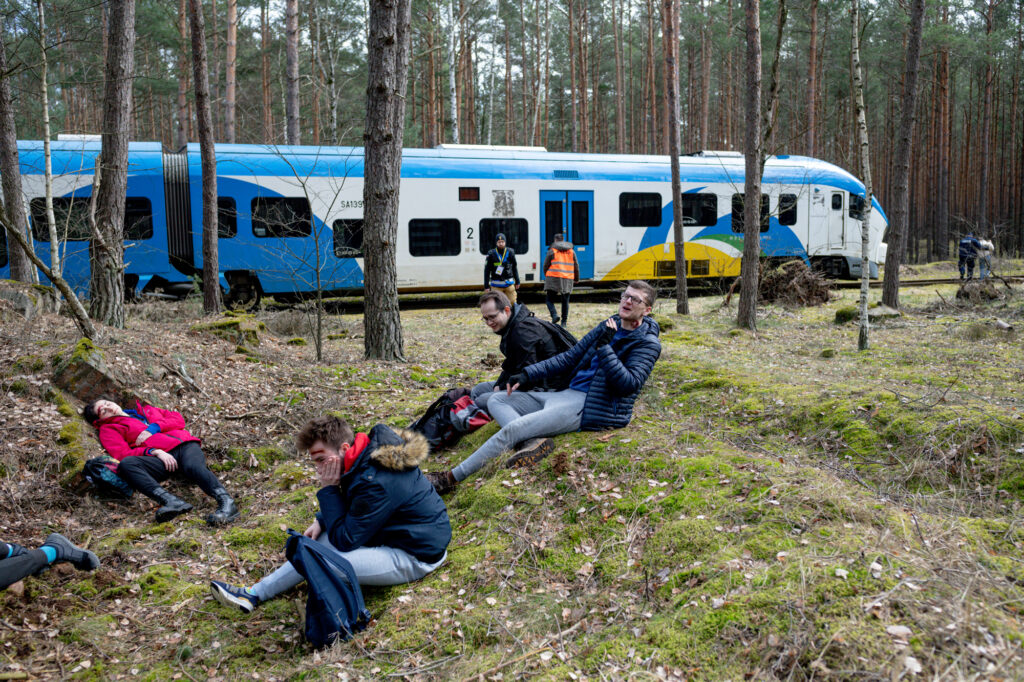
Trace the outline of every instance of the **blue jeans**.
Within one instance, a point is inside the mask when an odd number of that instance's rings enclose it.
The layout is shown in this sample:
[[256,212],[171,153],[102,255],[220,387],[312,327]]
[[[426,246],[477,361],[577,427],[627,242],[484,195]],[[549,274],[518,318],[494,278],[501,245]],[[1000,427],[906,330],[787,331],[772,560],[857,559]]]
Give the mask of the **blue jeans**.
[[502,392],[493,390],[496,381],[489,381],[480,383],[474,386],[471,390],[470,396],[474,403],[483,410],[487,411],[487,405],[491,397]]
[[[361,585],[396,585],[415,581],[432,572],[446,560],[447,554],[436,563],[427,564],[400,549],[385,546],[363,547],[347,552],[341,552],[335,549],[328,539],[326,532],[322,532],[317,539],[319,543],[336,552],[351,563]],[[289,562],[285,562],[282,566],[266,576],[252,587],[252,591],[262,602],[272,598],[296,586],[305,579]]]
[[464,461],[451,470],[456,481],[461,481],[476,472],[492,459],[522,442],[532,438],[550,436],[576,431],[580,427],[581,414],[586,397],[584,392],[568,389],[563,391],[545,392],[533,392],[513,391],[510,395],[501,390],[487,399],[487,411],[503,427]]
[[990,274],[991,270],[991,260],[990,256],[982,256],[978,261],[979,265],[980,275],[980,279],[983,280]]

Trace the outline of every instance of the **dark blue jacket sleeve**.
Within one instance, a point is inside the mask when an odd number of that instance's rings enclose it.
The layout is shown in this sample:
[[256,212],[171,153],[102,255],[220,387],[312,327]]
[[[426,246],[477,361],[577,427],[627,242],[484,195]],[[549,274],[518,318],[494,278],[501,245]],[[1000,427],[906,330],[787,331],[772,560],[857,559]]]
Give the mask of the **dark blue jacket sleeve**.
[[605,379],[609,388],[619,395],[628,395],[638,392],[643,386],[650,374],[661,351],[660,342],[655,338],[647,336],[632,349],[625,363],[616,354],[610,343],[597,348],[600,366],[604,371]]
[[344,506],[344,502],[338,486],[326,486],[317,492],[324,528],[332,545],[340,551],[350,551],[361,547],[381,530],[394,510],[395,503],[382,484],[374,479],[362,479],[352,484],[349,488],[351,503],[347,512]]

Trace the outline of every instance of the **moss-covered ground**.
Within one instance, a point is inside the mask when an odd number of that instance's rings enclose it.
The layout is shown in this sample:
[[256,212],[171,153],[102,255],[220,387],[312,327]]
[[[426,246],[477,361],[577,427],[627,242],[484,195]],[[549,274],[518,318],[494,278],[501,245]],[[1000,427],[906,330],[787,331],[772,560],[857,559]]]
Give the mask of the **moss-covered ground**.
[[[403,427],[443,389],[494,376],[486,358],[497,342],[470,307],[403,312],[407,364],[365,363],[358,316],[333,316],[332,324],[354,331],[326,341],[327,365],[311,363],[312,348],[267,338],[256,363],[237,362],[237,385],[220,375],[238,340],[210,341],[184,358],[204,396],[184,386],[170,402],[202,430],[212,468],[235,493],[245,515],[230,527],[212,530],[201,521],[210,503],[195,490],[176,488],[198,511],[157,525],[145,500],[119,504],[59,492],[60,460],[95,446],[79,427],[67,398],[38,388],[51,347],[30,341],[0,352],[20,359],[0,379],[9,396],[19,379],[18,409],[31,409],[33,398],[52,415],[53,429],[33,470],[10,449],[0,450],[0,494],[37,503],[46,490],[53,500],[48,518],[0,520],[0,530],[17,535],[58,529],[94,547],[104,564],[94,575],[61,569],[26,581],[23,593],[0,593],[1,672],[86,679],[690,679],[1024,679],[1024,529],[1019,522],[1024,494],[1024,356],[1020,334],[995,330],[993,318],[1024,326],[1024,298],[1016,297],[969,309],[954,307],[953,287],[905,290],[904,316],[871,329],[871,349],[858,353],[856,321],[836,325],[836,311],[856,303],[852,290],[820,309],[763,308],[757,333],[738,331],[720,298],[692,299],[690,316],[676,316],[672,300],[658,304],[664,350],[627,430],[561,435],[554,453],[531,470],[506,470],[497,460],[446,497],[454,531],[448,561],[417,584],[364,590],[374,620],[368,630],[326,652],[311,652],[300,637],[305,595],[301,588],[246,615],[214,603],[206,587],[211,578],[250,584],[280,563],[286,528],[304,529],[316,509],[313,470],[290,445],[296,423],[325,410],[345,415],[361,430],[379,421]],[[438,470],[459,462],[495,429],[490,427],[431,457],[424,468]],[[579,336],[610,311],[609,305],[574,305],[572,331]],[[158,328],[164,336],[194,339],[186,320]],[[118,348],[140,342],[135,330],[158,324],[150,318],[121,334]],[[199,353],[217,356],[205,371]]]

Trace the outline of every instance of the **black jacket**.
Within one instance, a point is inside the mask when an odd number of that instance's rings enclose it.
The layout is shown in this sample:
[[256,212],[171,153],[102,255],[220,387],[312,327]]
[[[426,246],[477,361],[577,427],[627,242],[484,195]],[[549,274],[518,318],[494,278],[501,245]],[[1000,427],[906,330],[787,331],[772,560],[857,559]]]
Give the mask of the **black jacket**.
[[386,546],[400,549],[426,563],[435,563],[442,558],[451,539],[451,528],[445,505],[418,467],[428,454],[429,446],[421,434],[404,430],[397,433],[386,425],[378,424],[369,433],[370,441],[349,471],[342,476],[338,485],[321,488],[317,494],[321,512],[318,517],[332,545],[342,553],[366,546]]
[[[508,323],[500,333],[501,339],[499,349],[506,359],[501,363],[502,371],[496,383],[498,388],[504,388],[512,375],[523,372],[526,367],[557,355],[561,350],[544,324],[524,304],[515,304]],[[539,389],[560,390],[567,387],[571,377],[556,377],[529,383],[519,390]]]
[[[492,276],[494,276],[496,281],[506,281],[513,278],[515,285],[520,285],[520,280],[515,252],[511,247],[505,247],[506,254],[503,262],[495,247],[488,252],[486,259],[484,274],[484,290],[491,287]],[[504,272],[499,276],[494,275],[495,269],[500,265],[504,265]]]

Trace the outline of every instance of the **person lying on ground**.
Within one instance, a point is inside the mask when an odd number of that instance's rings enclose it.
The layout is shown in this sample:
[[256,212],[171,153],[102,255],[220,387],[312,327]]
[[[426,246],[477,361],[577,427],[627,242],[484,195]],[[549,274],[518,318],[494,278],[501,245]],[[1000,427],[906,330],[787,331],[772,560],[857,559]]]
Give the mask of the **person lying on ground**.
[[90,571],[95,570],[100,564],[99,560],[93,552],[81,549],[73,544],[61,534],[54,533],[49,535],[43,545],[36,549],[29,550],[19,544],[0,542],[0,591],[28,576],[38,574],[54,563],[67,562],[72,564],[76,569]]
[[[481,295],[478,303],[483,321],[493,332],[501,337],[499,349],[505,358],[501,365],[502,370],[496,381],[482,382],[473,387],[471,396],[475,404],[485,410],[490,397],[507,388],[509,377],[521,373],[528,366],[554,356],[566,348],[566,344],[555,338],[555,332],[550,329],[523,304],[511,304],[502,292],[489,291]],[[568,382],[552,376],[522,390],[560,390],[568,387]]]
[[[418,467],[428,454],[429,447],[423,435],[410,431],[397,432],[380,423],[368,433],[354,433],[348,423],[334,416],[322,416],[308,422],[296,436],[297,449],[309,453],[322,487],[317,493],[320,512],[304,533],[350,562],[361,585],[395,585],[415,581],[434,571],[446,560],[451,528],[445,505]],[[298,585],[304,579],[289,561],[248,589],[215,580],[209,584],[214,597],[222,603],[249,613],[258,605]]]
[[[572,348],[547,360],[526,367],[523,372],[509,378],[507,392],[492,396],[488,402],[488,412],[503,428],[451,471],[432,472],[427,475],[440,494],[445,494],[492,459],[522,442],[521,448],[505,463],[507,467],[532,465],[550,453],[555,445],[550,436],[581,430],[600,430],[626,427],[631,420],[633,404],[660,354],[659,326],[649,315],[656,297],[656,290],[645,281],[633,280],[621,296],[618,313],[599,323]],[[569,384],[566,390],[547,392],[516,390],[522,386],[556,376],[568,376]]]
[[137,402],[135,410],[125,410],[111,400],[99,399],[83,408],[82,417],[98,431],[99,440],[106,452],[119,461],[116,473],[135,489],[161,505],[156,513],[156,522],[165,522],[191,510],[192,506],[161,487],[161,483],[176,473],[195,484],[217,503],[217,509],[206,517],[207,523],[213,526],[225,525],[237,519],[241,514],[234,500],[207,466],[200,439],[192,435],[186,428],[184,419],[180,413]]

